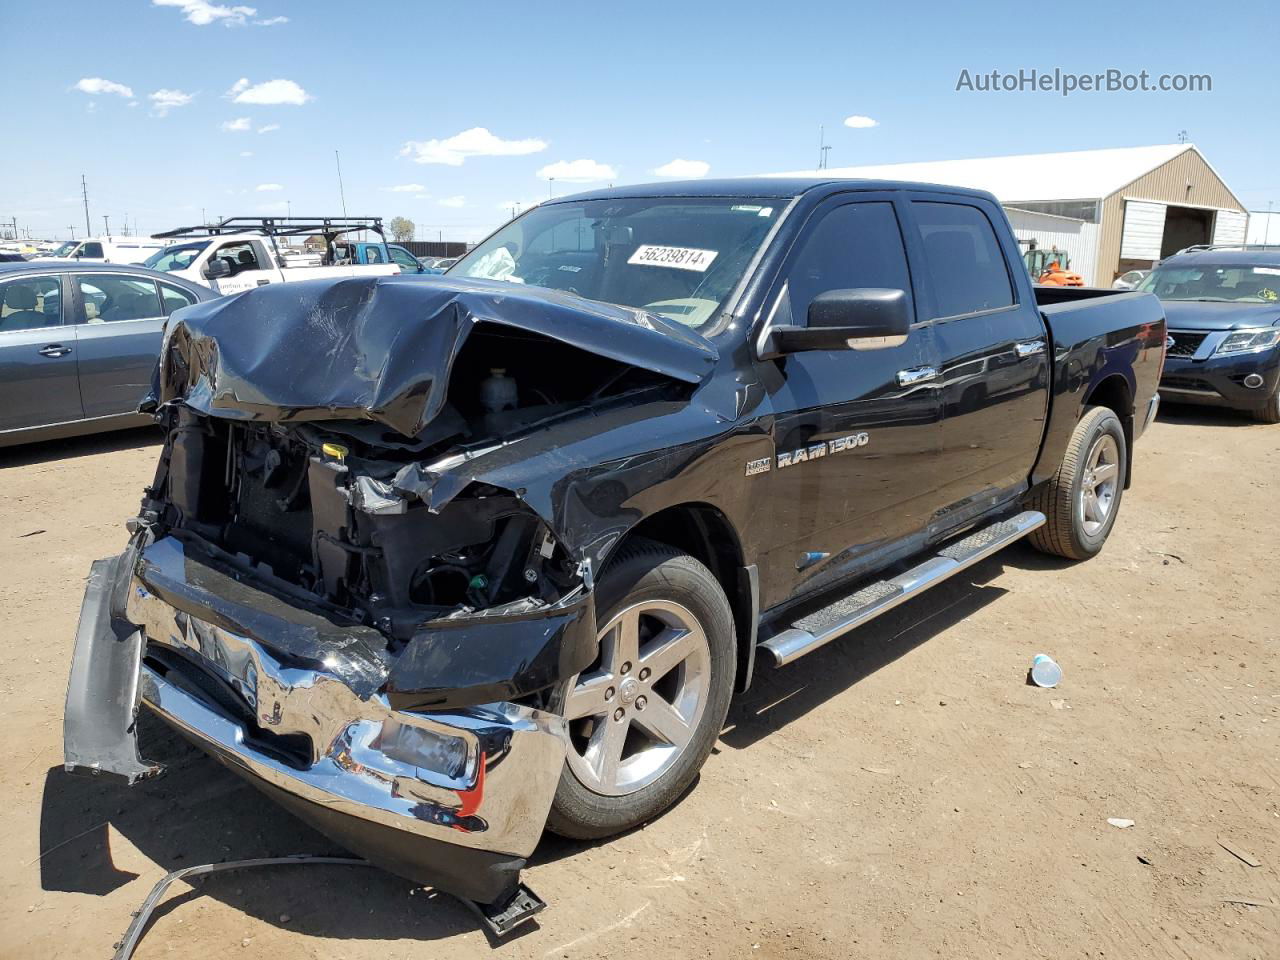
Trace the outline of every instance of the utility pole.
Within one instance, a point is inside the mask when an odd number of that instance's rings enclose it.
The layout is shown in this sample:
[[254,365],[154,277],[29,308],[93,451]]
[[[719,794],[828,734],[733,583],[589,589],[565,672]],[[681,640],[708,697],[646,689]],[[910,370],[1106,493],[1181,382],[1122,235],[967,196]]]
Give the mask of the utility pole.
[[87,186],[84,173],[82,175],[82,195],[84,207],[86,230],[86,237],[92,234],[87,196]]
[[345,203],[345,195],[343,186],[340,162],[340,156],[338,150],[335,149],[335,162],[337,170],[340,192],[340,196],[343,215],[343,219],[347,220],[347,213]]
[[548,196],[549,200],[553,198],[553,193],[554,177],[549,177],[549,187]]
[[1184,144],[1189,140],[1188,133],[1185,129],[1181,129],[1178,134],[1178,141],[1180,144]]
[[71,234],[70,238],[73,242],[75,239],[75,229],[74,225],[69,225],[68,228]]
[[103,215],[104,225],[104,234],[109,237],[110,236],[109,221],[109,215]]
[[821,170],[827,168],[827,156],[828,152],[831,148],[825,144],[825,129],[824,125],[820,125],[819,159],[817,169]]
[[1263,244],[1267,246],[1269,239],[1269,232],[1272,215],[1272,210],[1274,201],[1268,201],[1267,210],[1267,219],[1264,228],[1264,233]]

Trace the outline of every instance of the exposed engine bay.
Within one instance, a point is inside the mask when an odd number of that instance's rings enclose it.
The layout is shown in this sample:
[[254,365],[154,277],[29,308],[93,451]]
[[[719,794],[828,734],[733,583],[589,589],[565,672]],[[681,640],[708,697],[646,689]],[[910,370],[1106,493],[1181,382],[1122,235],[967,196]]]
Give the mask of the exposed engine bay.
[[270,582],[381,630],[390,638],[404,642],[426,621],[487,611],[517,614],[554,604],[582,586],[580,568],[545,523],[512,492],[473,483],[436,514],[396,480],[430,471],[434,462],[506,442],[560,420],[673,389],[669,381],[641,369],[589,354],[536,334],[480,328],[473,333],[454,364],[445,409],[418,438],[408,438],[369,422],[246,423],[203,416],[182,405],[172,408],[170,436],[152,506],[177,535],[189,534],[249,565]]

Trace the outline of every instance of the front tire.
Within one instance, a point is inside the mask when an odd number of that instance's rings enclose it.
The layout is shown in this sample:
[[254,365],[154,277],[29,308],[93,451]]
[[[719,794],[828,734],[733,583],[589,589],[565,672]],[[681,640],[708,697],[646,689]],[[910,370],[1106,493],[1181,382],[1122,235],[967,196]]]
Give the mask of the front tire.
[[1254,418],[1259,421],[1272,424],[1280,423],[1280,383],[1264,405],[1253,412]]
[[736,642],[732,613],[722,588],[708,569],[695,558],[658,543],[637,540],[609,564],[597,588],[600,657],[568,684],[562,708],[569,727],[569,749],[547,824],[552,832],[575,839],[593,839],[615,835],[656,817],[676,801],[696,777],[724,723],[732,692],[736,667]]
[[1031,496],[1028,506],[1045,514],[1048,522],[1028,536],[1031,544],[1040,551],[1076,560],[1089,559],[1101,550],[1113,526],[1118,513],[1126,479],[1127,449],[1123,427],[1115,413],[1107,407],[1089,407],[1075,428],[1057,473]]

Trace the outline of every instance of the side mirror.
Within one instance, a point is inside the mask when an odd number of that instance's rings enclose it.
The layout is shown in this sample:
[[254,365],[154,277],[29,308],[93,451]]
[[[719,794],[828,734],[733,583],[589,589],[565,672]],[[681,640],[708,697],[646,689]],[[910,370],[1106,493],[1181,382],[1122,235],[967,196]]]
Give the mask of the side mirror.
[[907,295],[902,289],[874,288],[856,288],[827,291],[814,298],[808,309],[807,326],[780,326],[771,328],[761,351],[762,358],[810,350],[881,349],[900,345],[906,341],[910,328],[910,316]]
[[201,270],[202,277],[210,280],[228,277],[231,273],[231,267],[226,261],[218,257],[214,257],[204,264]]

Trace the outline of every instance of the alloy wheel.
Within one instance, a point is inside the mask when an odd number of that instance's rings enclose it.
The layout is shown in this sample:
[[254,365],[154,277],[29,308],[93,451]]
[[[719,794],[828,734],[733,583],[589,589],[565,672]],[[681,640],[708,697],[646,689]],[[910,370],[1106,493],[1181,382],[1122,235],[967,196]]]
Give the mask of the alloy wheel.
[[571,770],[587,789],[603,795],[621,796],[633,793],[656,781],[675,764],[693,737],[705,709],[710,683],[710,647],[703,628],[691,611],[676,602],[653,600],[630,605],[613,616],[598,633],[601,654],[597,664],[571,681],[563,709],[571,737],[567,758]]

